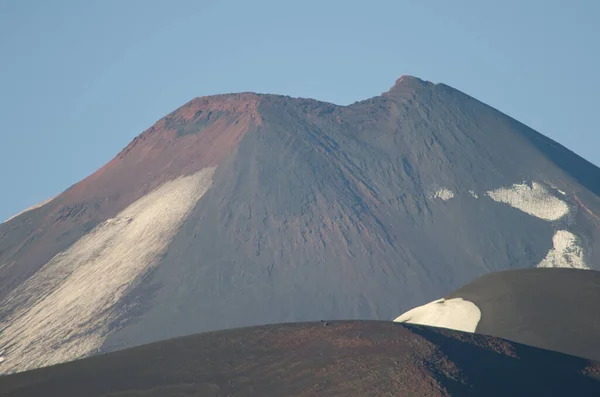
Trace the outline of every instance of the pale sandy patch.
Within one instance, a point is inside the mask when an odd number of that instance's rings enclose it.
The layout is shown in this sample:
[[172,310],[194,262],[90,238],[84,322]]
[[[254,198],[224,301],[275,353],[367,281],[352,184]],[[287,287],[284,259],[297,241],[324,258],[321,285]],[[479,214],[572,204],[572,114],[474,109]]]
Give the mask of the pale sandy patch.
[[467,332],[475,332],[476,328],[481,317],[480,309],[473,303],[460,298],[446,299],[442,298],[422,306],[420,306],[406,312],[395,319],[394,322],[416,324],[446,328]]
[[151,268],[165,251],[174,236],[197,202],[211,185],[214,167],[195,174],[170,181],[133,203],[114,218],[99,225],[64,252],[58,254],[33,276],[11,293],[0,305],[2,312],[10,314],[0,322],[0,348],[3,352],[4,361],[0,366],[1,373],[20,371],[72,360],[87,355],[100,347],[108,332],[108,325],[116,316],[112,308],[123,296],[128,287]]
[[507,188],[501,188],[486,192],[488,196],[495,201],[507,204],[528,214],[545,220],[552,221],[557,220],[568,214],[569,208],[565,202],[550,194],[545,186],[534,181],[530,187],[528,184],[515,184],[511,187]]
[[578,237],[572,233],[565,230],[558,230],[553,237],[553,247],[548,253],[546,257],[539,263],[537,267],[542,268],[564,268],[591,269],[584,263],[584,255],[583,248],[580,246]]

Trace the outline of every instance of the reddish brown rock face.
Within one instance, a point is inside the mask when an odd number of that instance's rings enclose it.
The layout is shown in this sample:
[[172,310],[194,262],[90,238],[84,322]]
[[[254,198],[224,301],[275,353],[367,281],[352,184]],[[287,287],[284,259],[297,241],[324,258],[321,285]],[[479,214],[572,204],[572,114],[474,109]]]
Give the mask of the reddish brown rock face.
[[[102,168],[45,205],[0,224],[0,319],[13,324],[27,324],[37,318],[39,307],[54,307],[65,290],[78,291],[73,280],[85,280],[85,289],[119,292],[106,302],[106,330],[99,332],[84,327],[98,319],[81,318],[81,335],[95,334],[103,345],[87,355],[198,332],[277,322],[329,319],[392,319],[407,310],[443,296],[480,275],[502,269],[535,267],[549,254],[556,231],[565,230],[576,237],[581,260],[590,268],[598,268],[599,224],[594,214],[600,214],[600,170],[573,153],[501,113],[450,87],[403,75],[388,93],[344,107],[309,99],[247,93],[193,99],[145,131]],[[540,184],[569,208],[565,216],[549,221],[490,198],[487,192],[522,182]],[[75,298],[47,319],[56,332],[64,311],[83,310]],[[0,337],[0,347],[19,346],[21,330],[13,327],[10,339]],[[123,277],[125,285],[114,285],[99,271],[102,266]],[[198,189],[200,171],[211,171],[206,190]],[[134,230],[136,241],[125,240]],[[116,253],[126,251],[128,260]]]
[[188,175],[207,167],[216,166],[228,154],[235,149],[246,132],[260,125],[261,119],[257,111],[259,97],[254,94],[233,94],[207,98],[196,98],[159,121],[132,141],[126,148],[102,168],[67,191],[61,198],[65,204],[95,201],[100,197],[111,202],[106,211],[118,211],[144,194],[167,181],[182,175]]

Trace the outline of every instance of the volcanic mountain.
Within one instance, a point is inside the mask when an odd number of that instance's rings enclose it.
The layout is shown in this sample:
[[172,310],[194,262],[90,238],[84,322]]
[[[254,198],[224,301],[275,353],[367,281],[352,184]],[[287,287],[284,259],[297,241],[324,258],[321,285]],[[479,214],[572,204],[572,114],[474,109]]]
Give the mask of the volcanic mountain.
[[69,397],[134,396],[138,397],[193,396],[357,396],[538,396],[600,396],[600,363],[519,344],[497,338],[454,331],[373,321],[283,324],[219,331],[173,339],[31,371],[0,377],[0,392],[7,397]]
[[51,200],[0,224],[0,372],[14,372],[197,332],[271,323],[328,319],[390,319],[415,306],[447,294],[475,278],[496,270],[542,267],[598,268],[600,209],[600,170],[574,153],[498,111],[446,85],[404,76],[386,93],[345,107],[309,99],[247,93],[195,98],[142,133],[104,167]]
[[595,360],[600,360],[600,305],[600,272],[574,269],[543,268],[511,270],[487,274],[460,288],[442,299],[414,309],[398,317],[395,321],[442,327],[490,335],[529,345]]

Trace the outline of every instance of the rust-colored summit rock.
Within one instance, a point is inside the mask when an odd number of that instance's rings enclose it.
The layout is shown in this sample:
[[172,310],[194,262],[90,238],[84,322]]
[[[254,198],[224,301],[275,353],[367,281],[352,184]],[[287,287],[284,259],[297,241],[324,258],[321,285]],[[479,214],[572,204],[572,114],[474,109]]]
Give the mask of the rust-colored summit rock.
[[543,267],[599,268],[600,170],[567,149],[492,108],[448,86],[403,75],[387,93],[345,107],[310,99],[247,93],[193,99],[146,130],[104,167],[47,203],[0,224],[0,356],[0,373],[12,372],[198,332],[269,323],[329,319],[393,319],[406,310],[445,295],[481,275],[501,269]]
[[430,88],[436,84],[429,81],[425,81],[416,77],[408,75],[404,75],[397,79],[394,85],[390,89],[387,94],[405,93],[410,91],[415,92],[421,89]]
[[[124,191],[134,195],[123,199],[127,204],[168,180],[196,172],[206,167],[215,166],[228,154],[235,149],[246,132],[260,125],[261,120],[257,110],[259,98],[256,94],[231,94],[212,97],[196,98],[160,120],[153,126],[137,137],[112,160],[99,170],[66,192],[71,200],[80,202],[97,198],[99,194],[104,197],[121,196]],[[123,208],[123,204],[117,207]]]

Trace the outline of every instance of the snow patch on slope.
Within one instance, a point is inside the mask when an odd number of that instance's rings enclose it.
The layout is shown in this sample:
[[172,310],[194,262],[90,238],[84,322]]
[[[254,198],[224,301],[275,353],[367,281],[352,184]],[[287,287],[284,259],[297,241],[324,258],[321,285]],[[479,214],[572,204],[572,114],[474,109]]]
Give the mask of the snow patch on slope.
[[568,214],[569,208],[565,202],[555,197],[549,193],[546,187],[539,183],[533,182],[531,187],[527,184],[515,184],[509,188],[500,188],[492,191],[488,191],[487,194],[492,200],[507,204],[528,214],[549,221],[554,221],[559,219]]
[[475,332],[477,326],[481,318],[481,310],[473,303],[460,298],[446,299],[442,298],[422,306],[417,307],[403,314],[395,319],[394,322],[425,325],[452,329],[467,332]]
[[566,192],[560,189],[555,185],[551,183],[547,182],[546,182],[550,187],[560,193],[561,195],[566,196]]
[[451,190],[445,188],[441,188],[436,190],[430,194],[430,198],[433,199],[438,198],[444,201],[451,200],[454,196],[454,192]]
[[55,256],[34,275],[10,294],[0,305],[0,344],[5,360],[0,366],[1,373],[20,371],[67,361],[85,356],[100,347],[109,331],[108,326],[115,317],[114,307],[124,295],[133,282],[153,267],[197,202],[211,185],[214,168],[209,168],[192,175],[170,181],[133,203],[114,218],[100,224],[65,251]]
[[5,223],[25,213],[41,207],[46,204],[47,204],[57,197],[57,195],[46,200],[27,208],[24,210],[14,215],[7,219],[3,222],[1,223]]
[[538,264],[537,268],[565,268],[590,269],[585,263],[583,250],[579,243],[579,239],[572,233],[565,230],[558,230],[553,237],[553,247],[548,253],[546,257]]

